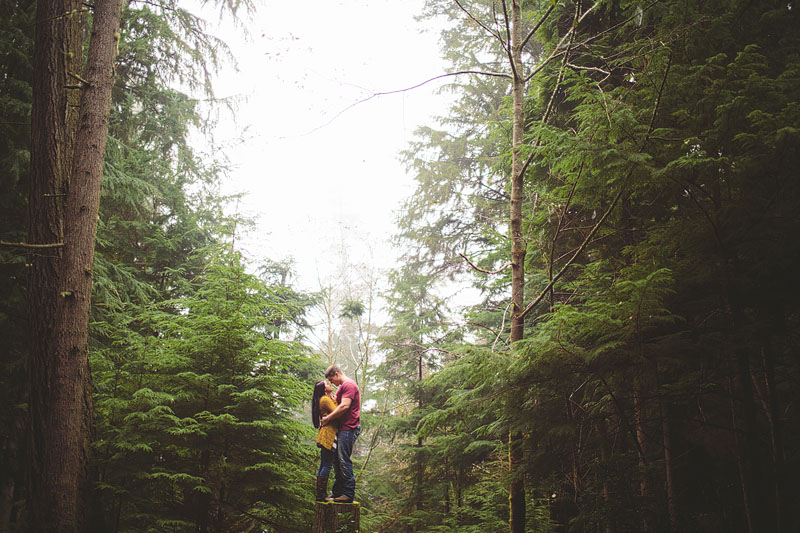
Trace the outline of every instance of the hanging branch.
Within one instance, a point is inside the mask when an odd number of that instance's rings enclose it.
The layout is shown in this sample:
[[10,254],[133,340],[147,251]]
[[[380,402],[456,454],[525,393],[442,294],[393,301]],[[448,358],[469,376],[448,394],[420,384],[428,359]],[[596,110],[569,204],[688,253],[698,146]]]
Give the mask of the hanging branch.
[[[329,125],[349,110],[355,107],[378,97],[407,92],[425,85],[429,83],[443,78],[467,74],[481,75],[493,77],[499,77],[511,79],[511,75],[503,72],[497,72],[473,70],[466,70],[438,75],[406,88],[381,92],[376,92],[349,105],[337,113],[328,121],[302,134],[297,137],[303,137],[311,134]],[[289,137],[279,137],[285,139]]]

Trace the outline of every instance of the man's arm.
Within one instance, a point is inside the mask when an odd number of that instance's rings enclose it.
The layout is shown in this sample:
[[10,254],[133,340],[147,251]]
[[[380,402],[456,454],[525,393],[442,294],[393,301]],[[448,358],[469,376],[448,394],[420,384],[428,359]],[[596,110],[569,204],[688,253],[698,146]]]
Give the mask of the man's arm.
[[321,425],[327,425],[331,421],[342,416],[342,415],[349,410],[353,399],[345,397],[346,398],[342,398],[341,402],[334,411],[325,416],[321,420]]

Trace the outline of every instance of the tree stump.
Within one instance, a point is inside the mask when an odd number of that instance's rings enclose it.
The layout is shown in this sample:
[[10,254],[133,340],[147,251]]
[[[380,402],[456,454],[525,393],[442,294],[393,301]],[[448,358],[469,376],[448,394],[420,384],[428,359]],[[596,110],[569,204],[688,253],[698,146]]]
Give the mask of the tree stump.
[[315,513],[313,533],[358,533],[360,529],[360,506],[359,502],[347,503],[321,502],[315,502]]

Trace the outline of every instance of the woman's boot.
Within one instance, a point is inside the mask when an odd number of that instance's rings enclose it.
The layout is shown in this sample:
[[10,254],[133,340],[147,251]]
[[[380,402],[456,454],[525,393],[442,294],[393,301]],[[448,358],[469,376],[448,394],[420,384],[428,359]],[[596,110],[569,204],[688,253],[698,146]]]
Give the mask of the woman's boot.
[[325,501],[327,495],[328,475],[324,476],[316,476],[316,484],[315,501]]

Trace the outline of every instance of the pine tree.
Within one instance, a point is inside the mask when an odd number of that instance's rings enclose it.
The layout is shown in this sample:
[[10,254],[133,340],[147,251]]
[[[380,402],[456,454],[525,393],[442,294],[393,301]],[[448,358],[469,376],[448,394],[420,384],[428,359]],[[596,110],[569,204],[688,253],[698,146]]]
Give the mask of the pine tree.
[[[106,332],[114,340],[108,348],[97,352],[92,360],[99,389],[97,398],[101,483],[115,530],[138,529],[154,525],[182,530],[252,530],[261,524],[298,527],[310,519],[306,487],[314,456],[310,426],[296,420],[295,413],[308,392],[300,377],[305,363],[300,346],[274,338],[270,332],[276,314],[286,313],[281,303],[270,299],[270,289],[264,282],[245,272],[239,254],[213,249],[203,258],[207,268],[196,280],[192,295],[128,311],[131,325]],[[297,446],[298,440],[310,445]]]

